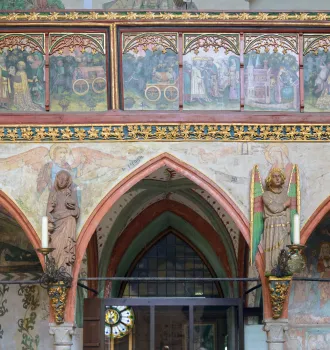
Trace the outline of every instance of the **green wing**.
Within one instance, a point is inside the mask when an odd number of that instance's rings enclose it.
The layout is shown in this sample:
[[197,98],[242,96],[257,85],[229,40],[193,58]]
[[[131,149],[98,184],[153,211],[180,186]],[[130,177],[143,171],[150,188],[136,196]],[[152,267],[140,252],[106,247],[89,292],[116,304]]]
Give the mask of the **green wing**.
[[255,165],[252,171],[250,193],[250,235],[251,239],[250,250],[250,261],[252,265],[255,260],[256,254],[258,250],[258,246],[260,242],[264,227],[263,212],[263,205],[262,196],[264,192],[258,167],[259,166]]
[[289,197],[291,201],[290,206],[290,212],[291,234],[291,243],[293,240],[293,229],[294,231],[293,220],[294,216],[296,213],[300,214],[300,195],[299,174],[299,170],[297,165],[294,165],[291,172],[290,177],[290,179],[288,187],[288,197]]

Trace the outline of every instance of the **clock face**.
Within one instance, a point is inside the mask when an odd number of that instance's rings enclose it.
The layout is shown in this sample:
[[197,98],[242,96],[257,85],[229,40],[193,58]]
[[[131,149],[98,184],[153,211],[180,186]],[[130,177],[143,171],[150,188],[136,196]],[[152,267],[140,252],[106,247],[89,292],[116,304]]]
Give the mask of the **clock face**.
[[122,306],[111,306],[106,309],[105,315],[105,335],[106,335],[112,338],[121,338],[126,336],[130,332],[134,325],[134,313],[132,307]]

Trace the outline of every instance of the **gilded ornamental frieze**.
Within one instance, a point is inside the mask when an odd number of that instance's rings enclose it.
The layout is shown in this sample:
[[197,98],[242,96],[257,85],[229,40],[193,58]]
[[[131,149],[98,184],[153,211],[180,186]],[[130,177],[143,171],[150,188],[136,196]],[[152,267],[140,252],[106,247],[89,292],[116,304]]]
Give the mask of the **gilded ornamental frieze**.
[[30,22],[48,22],[71,21],[83,21],[102,22],[111,21],[115,22],[136,21],[158,21],[168,23],[168,21],[174,22],[181,21],[179,22],[199,21],[206,25],[207,22],[214,23],[231,23],[235,22],[240,23],[250,23],[254,26],[258,22],[277,25],[283,22],[296,26],[299,22],[305,25],[316,25],[314,24],[329,25],[325,22],[330,19],[330,13],[326,12],[315,13],[315,12],[219,12],[126,12],[115,12],[93,11],[89,12],[83,11],[66,11],[62,12],[26,12],[14,13],[4,12],[0,14],[0,22],[15,22],[19,21]]
[[285,124],[277,125],[239,124],[133,124],[95,125],[59,125],[43,126],[39,125],[33,126],[6,126],[0,127],[0,142],[48,142],[111,141],[193,141],[220,141],[224,142],[237,141],[246,142],[269,141],[273,142],[280,141],[287,141],[330,142],[330,125]]

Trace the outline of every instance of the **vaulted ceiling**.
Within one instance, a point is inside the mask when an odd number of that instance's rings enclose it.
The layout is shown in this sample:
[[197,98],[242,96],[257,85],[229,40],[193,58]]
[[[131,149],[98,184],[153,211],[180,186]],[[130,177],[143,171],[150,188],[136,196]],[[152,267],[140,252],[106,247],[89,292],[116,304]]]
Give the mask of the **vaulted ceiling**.
[[[229,262],[230,276],[238,276],[238,266],[239,244],[240,232],[230,216],[212,196],[193,182],[182,175],[176,172],[168,167],[164,166],[145,178],[133,187],[118,200],[104,217],[98,226],[96,231],[99,262],[99,276],[106,276],[110,261],[116,252],[114,250],[125,230],[127,230],[134,220],[139,220],[142,214],[150,210],[154,210],[156,203],[167,202],[167,211],[171,212],[171,203],[178,203],[182,204],[181,208],[185,207],[190,209],[195,217],[201,218],[210,225],[213,229],[218,234],[225,249],[226,258]],[[166,221],[162,224],[159,217],[158,224],[159,228],[167,224],[171,226],[175,225],[174,220],[175,215],[163,216],[162,220]],[[187,221],[185,226],[180,226],[181,230],[191,231],[193,229]],[[223,276],[228,276],[228,271],[219,274]],[[121,269],[120,273],[127,273],[125,270]],[[155,214],[152,212],[147,213],[151,216]],[[207,259],[212,259],[212,256],[206,256]]]

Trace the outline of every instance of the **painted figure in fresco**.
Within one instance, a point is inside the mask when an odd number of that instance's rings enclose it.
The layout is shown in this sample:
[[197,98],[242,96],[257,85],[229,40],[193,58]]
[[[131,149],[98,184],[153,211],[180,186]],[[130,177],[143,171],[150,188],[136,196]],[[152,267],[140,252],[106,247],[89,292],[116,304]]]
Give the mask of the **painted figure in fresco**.
[[287,146],[285,145],[275,144],[271,144],[266,147],[264,152],[265,158],[272,168],[279,168],[284,171],[286,180],[285,185],[286,189],[287,188],[290,180],[290,175],[292,171],[293,165],[290,161],[289,158],[289,151]]
[[47,207],[47,215],[49,222],[48,230],[51,236],[51,247],[56,248],[52,254],[58,266],[62,266],[65,267],[67,272],[71,273],[73,263],[74,265],[75,257],[76,231],[77,221],[80,213],[76,190],[73,184],[71,175],[64,169],[57,173],[54,184],[49,195]]
[[8,109],[8,107],[10,100],[11,87],[10,84],[9,75],[6,66],[5,57],[2,55],[0,55],[0,108],[3,108]]
[[262,246],[265,254],[266,271],[271,271],[276,264],[280,251],[288,245],[291,244],[290,233],[291,229],[290,220],[290,209],[291,202],[284,187],[285,179],[285,175],[281,169],[272,168],[266,180],[266,187],[267,189],[262,196],[264,207],[264,229]]
[[193,62],[192,70],[191,75],[191,101],[197,100],[197,101],[203,105],[204,103],[209,101],[208,97],[207,96],[206,91],[203,74],[202,73],[203,68],[202,63],[202,61],[198,59],[194,59]]
[[204,72],[204,79],[207,92],[209,98],[216,99],[218,99],[220,94],[219,89],[218,78],[218,74],[217,67],[214,63],[214,59],[212,57],[208,57],[205,67]]
[[183,68],[183,72],[184,88],[184,103],[188,103],[189,105],[191,98],[191,80],[192,66],[190,63],[186,63]]
[[46,189],[51,189],[58,172],[62,170],[69,172],[74,179],[75,183],[80,186],[84,183],[88,183],[94,179],[101,177],[111,177],[114,171],[121,170],[127,166],[127,156],[117,156],[105,153],[89,147],[74,147],[72,148],[65,144],[54,144],[49,149],[43,146],[35,147],[28,151],[6,158],[0,158],[0,168],[4,171],[11,171],[20,168],[28,167],[37,175],[37,191],[40,196]]
[[229,73],[229,100],[237,100],[239,97],[239,71],[237,67],[236,61],[233,58],[230,62]]
[[34,78],[30,87],[31,94],[32,96],[33,102],[40,105],[44,105],[44,84],[42,83],[44,80],[44,61],[42,55],[38,52],[27,56],[26,60],[28,64],[27,71],[29,72],[28,76],[30,76]]
[[34,77],[33,80],[29,80],[26,71],[26,63],[20,60],[17,64],[17,72],[13,69],[10,70],[9,73],[12,77],[11,78],[13,82],[14,101],[13,102],[16,108],[21,111],[41,111],[42,109],[40,106],[34,103],[31,97],[31,94],[29,86],[29,81],[34,83],[37,81],[37,77]]
[[63,59],[59,59],[56,63],[54,70],[53,79],[53,83],[52,85],[51,92],[55,92],[58,94],[63,92],[67,89],[66,82],[66,77],[64,63]]
[[67,158],[69,154],[69,146],[65,145],[58,144],[60,145],[53,145],[50,150],[49,154],[51,161],[46,163],[42,168],[38,176],[37,185],[37,190],[40,195],[44,190],[47,186],[50,189],[55,180],[57,173],[62,170],[66,170],[72,174],[73,170],[69,163],[67,162]]
[[[319,257],[317,267],[317,269],[320,274],[320,278],[330,278],[330,243],[326,242],[321,245]],[[320,294],[320,306],[323,307],[327,302],[330,298],[330,292],[328,286],[324,285],[326,283],[321,283],[319,284]]]

